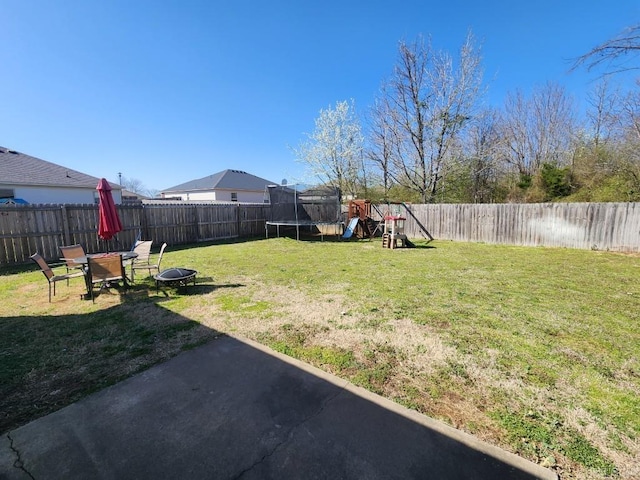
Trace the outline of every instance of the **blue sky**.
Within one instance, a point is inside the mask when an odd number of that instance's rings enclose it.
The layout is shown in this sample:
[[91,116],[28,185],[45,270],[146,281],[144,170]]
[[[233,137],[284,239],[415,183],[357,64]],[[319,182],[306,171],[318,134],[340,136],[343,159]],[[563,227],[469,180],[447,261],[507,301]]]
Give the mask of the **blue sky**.
[[582,104],[597,75],[583,70],[570,73],[571,60],[640,20],[639,1],[545,0],[534,2],[502,1],[334,0],[312,1],[124,0],[0,0],[1,27],[0,32],[0,145],[93,175],[118,182],[118,174],[141,181],[148,189],[160,190],[229,168],[240,169],[275,182],[303,180],[303,166],[296,162],[292,150],[311,132],[320,110],[352,98],[361,114],[372,104],[382,81],[392,73],[400,40],[411,42],[420,34],[431,37],[434,48],[455,54],[470,29],[482,47],[488,104],[501,105],[507,92],[519,89],[526,93],[534,86],[557,81]]

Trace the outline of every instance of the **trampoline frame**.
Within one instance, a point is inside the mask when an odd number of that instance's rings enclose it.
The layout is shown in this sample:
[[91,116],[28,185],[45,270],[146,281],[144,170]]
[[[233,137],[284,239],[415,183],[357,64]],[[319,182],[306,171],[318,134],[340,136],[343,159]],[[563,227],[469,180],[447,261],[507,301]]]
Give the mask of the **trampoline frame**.
[[[299,208],[303,205],[298,201],[299,196],[298,185],[270,185],[266,187],[265,194],[269,193],[269,204],[273,206],[271,202],[271,195],[268,188],[285,188],[293,191],[294,218],[290,219],[271,219],[265,222],[265,232],[266,238],[269,238],[269,226],[276,226],[276,236],[280,237],[280,227],[295,227],[296,231],[296,240],[300,241],[300,227],[308,227],[310,228],[322,226],[332,226],[336,227],[336,235],[341,235],[344,228],[344,222],[338,218],[338,219],[330,221],[326,219],[310,220],[303,220],[299,218]],[[340,216],[340,191],[336,188],[337,198],[336,203],[337,215]],[[322,242],[324,238],[324,233],[322,229],[318,228],[321,236]],[[326,202],[319,202],[319,204],[326,204]]]

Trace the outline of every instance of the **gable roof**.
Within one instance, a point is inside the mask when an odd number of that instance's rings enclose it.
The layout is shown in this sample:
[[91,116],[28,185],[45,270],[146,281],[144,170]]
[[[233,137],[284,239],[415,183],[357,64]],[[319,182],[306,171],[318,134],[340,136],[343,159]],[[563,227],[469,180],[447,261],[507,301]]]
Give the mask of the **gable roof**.
[[[95,189],[100,179],[35,157],[2,147],[0,147],[0,184],[34,186],[77,187]],[[113,189],[120,190],[120,185],[109,182]]]
[[208,191],[218,189],[235,190],[264,191],[266,185],[273,184],[274,182],[255,176],[243,171],[228,169],[218,173],[194,180],[163,190],[161,193],[196,191]]

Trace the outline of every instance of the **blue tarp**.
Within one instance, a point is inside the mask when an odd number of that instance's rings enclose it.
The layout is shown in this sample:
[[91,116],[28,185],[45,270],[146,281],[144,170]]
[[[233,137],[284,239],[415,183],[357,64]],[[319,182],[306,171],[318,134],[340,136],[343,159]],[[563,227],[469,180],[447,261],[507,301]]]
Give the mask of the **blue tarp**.
[[27,205],[30,204],[26,201],[22,199],[18,198],[3,198],[1,199],[0,200],[0,204],[13,205]]

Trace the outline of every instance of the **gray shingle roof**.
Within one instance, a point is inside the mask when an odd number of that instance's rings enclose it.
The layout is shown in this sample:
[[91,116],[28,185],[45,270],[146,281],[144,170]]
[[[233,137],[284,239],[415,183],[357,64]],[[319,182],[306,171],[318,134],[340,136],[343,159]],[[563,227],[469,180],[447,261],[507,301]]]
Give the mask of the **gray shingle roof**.
[[266,185],[273,184],[274,182],[255,176],[243,171],[228,169],[218,173],[194,180],[162,190],[162,193],[196,191],[208,191],[216,189],[264,191]]
[[[96,188],[100,179],[35,157],[2,147],[0,147],[0,183],[4,184],[34,186],[48,186],[69,187]],[[113,189],[122,189],[119,185],[109,182]]]

